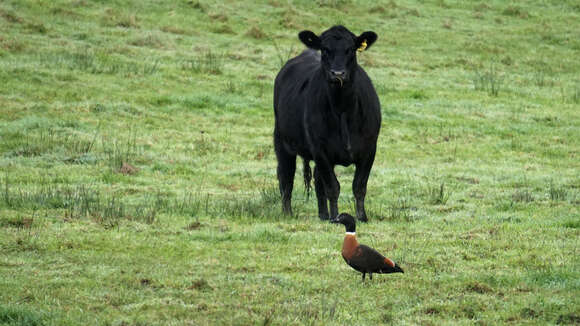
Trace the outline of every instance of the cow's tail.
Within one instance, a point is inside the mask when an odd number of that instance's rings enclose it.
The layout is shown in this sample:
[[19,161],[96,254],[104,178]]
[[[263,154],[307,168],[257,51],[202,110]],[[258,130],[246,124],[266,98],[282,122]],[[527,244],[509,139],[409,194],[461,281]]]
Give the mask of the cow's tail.
[[305,189],[307,200],[309,199],[311,188],[311,186],[312,172],[309,164],[310,160],[304,159],[303,162],[303,173]]

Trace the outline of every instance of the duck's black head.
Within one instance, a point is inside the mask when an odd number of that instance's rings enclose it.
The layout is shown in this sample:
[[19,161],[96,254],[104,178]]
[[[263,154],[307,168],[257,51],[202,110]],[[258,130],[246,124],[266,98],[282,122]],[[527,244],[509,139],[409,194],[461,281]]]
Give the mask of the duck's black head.
[[346,232],[355,232],[356,228],[356,223],[354,217],[346,213],[341,213],[334,219],[330,221],[333,223],[337,223],[342,224],[346,227]]

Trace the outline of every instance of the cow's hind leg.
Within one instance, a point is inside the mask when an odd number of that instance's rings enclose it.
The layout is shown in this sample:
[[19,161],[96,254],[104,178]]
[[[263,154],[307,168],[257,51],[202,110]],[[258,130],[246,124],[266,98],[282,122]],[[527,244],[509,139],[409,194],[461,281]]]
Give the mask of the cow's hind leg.
[[296,154],[288,153],[279,139],[275,138],[274,145],[278,163],[277,170],[277,175],[279,182],[279,188],[281,196],[283,213],[292,215],[291,200],[294,178],[296,167]]
[[314,172],[315,190],[317,198],[319,218],[322,220],[329,220],[329,214],[328,210],[327,199],[324,184],[320,175],[318,167],[315,167]]

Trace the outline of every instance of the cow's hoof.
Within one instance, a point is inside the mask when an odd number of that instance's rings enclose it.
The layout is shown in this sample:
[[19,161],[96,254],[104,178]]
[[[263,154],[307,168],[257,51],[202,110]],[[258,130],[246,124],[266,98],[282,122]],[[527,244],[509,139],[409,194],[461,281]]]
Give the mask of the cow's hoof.
[[368,218],[366,216],[358,218],[359,221],[364,223],[368,222]]
[[326,221],[330,220],[329,215],[321,215],[319,216],[320,220],[325,221]]

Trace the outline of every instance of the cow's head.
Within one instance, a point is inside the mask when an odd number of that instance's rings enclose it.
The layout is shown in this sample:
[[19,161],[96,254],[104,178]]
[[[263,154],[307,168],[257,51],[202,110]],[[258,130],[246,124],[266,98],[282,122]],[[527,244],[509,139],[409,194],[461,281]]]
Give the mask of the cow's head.
[[377,40],[377,34],[371,31],[364,32],[358,37],[343,26],[334,26],[324,32],[319,36],[310,31],[306,30],[299,33],[299,39],[308,47],[312,49],[321,51],[321,64],[328,80],[330,82],[341,87],[352,80],[352,76],[356,70],[357,65],[356,56],[357,51],[367,50]]

